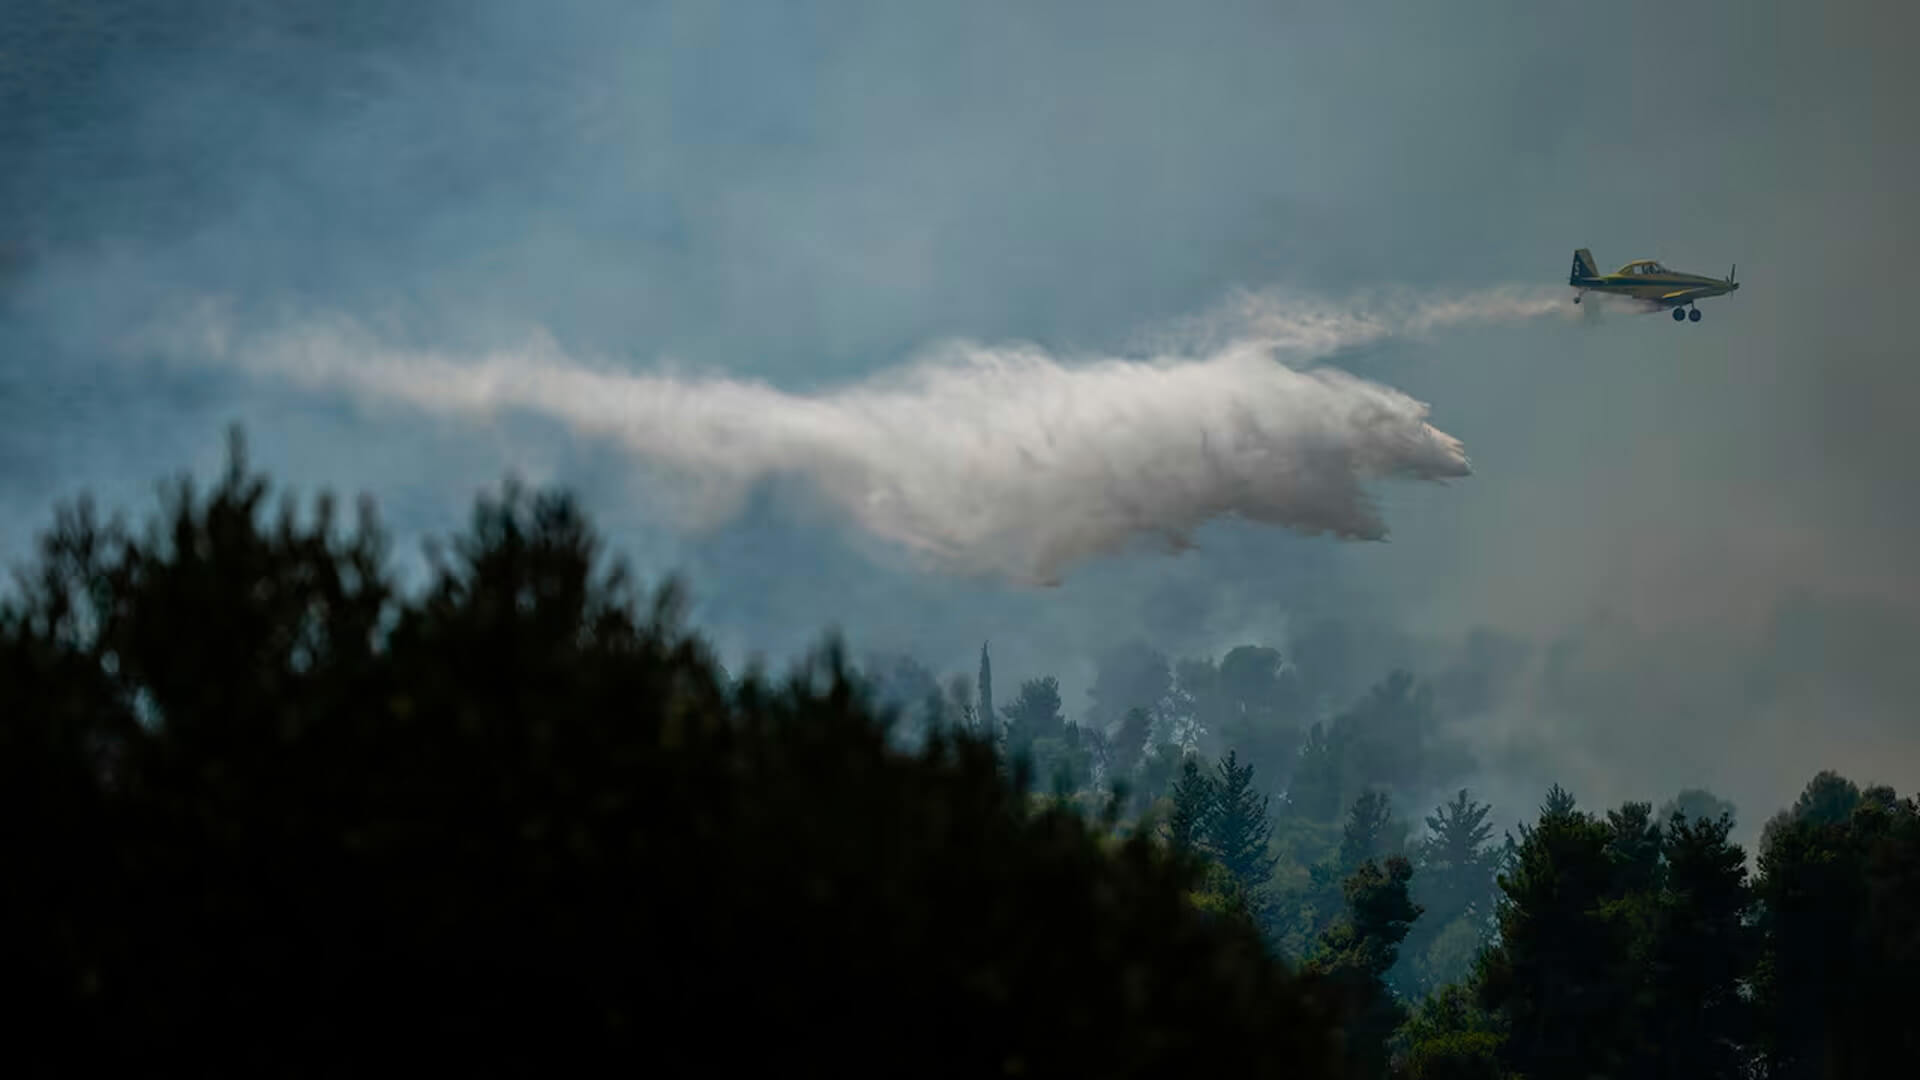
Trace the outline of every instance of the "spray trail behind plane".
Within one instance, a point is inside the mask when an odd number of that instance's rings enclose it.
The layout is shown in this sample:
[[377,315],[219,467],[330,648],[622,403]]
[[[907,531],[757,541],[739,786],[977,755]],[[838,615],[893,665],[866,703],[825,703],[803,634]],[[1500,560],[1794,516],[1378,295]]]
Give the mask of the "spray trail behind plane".
[[561,420],[583,434],[613,438],[675,482],[690,528],[716,526],[738,510],[753,486],[775,476],[798,476],[872,534],[906,545],[943,571],[1053,584],[1073,565],[1146,539],[1177,550],[1203,522],[1230,514],[1311,534],[1379,540],[1387,529],[1362,484],[1386,476],[1442,481],[1471,471],[1461,443],[1427,423],[1428,407],[1397,390],[1310,362],[1350,346],[1468,323],[1527,319],[1565,306],[1564,298],[1501,290],[1448,298],[1375,297],[1347,305],[1278,293],[1242,294],[1216,313],[1182,324],[1146,359],[1064,359],[1036,346],[950,342],[928,350],[894,371],[828,391],[799,395],[746,379],[629,372],[568,356],[545,337],[473,357],[387,347],[350,322],[326,319],[260,336],[237,337],[218,323],[202,323],[193,346],[258,374],[456,413],[528,410]]

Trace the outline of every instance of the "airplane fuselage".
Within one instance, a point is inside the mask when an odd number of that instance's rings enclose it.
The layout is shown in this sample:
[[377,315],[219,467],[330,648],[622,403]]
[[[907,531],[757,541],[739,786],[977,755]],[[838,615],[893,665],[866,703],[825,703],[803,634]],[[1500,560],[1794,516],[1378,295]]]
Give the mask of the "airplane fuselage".
[[1653,309],[1672,308],[1675,320],[1700,321],[1699,309],[1693,305],[1697,300],[1729,294],[1740,287],[1732,272],[1724,279],[1670,270],[1656,260],[1643,259],[1630,262],[1611,274],[1600,274],[1589,250],[1583,248],[1575,251],[1568,284],[1577,290],[1574,300],[1577,304],[1588,291],[1629,298],[1650,305]]
[[[1589,291],[1630,297],[1668,305],[1686,304],[1698,299],[1724,295],[1738,289],[1738,284],[1722,279],[1692,274],[1669,271],[1655,274],[1609,274],[1596,277],[1576,277],[1569,283],[1583,292]],[[1666,299],[1674,293],[1685,293],[1680,298]]]

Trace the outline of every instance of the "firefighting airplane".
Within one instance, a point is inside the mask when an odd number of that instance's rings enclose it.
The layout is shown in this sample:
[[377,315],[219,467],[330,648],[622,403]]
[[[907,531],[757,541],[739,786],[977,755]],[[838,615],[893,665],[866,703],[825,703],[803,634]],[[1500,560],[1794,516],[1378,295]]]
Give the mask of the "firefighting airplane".
[[1668,270],[1657,261],[1644,259],[1627,263],[1612,274],[1601,275],[1590,251],[1583,248],[1574,253],[1569,284],[1578,290],[1573,299],[1577,305],[1587,291],[1628,297],[1657,307],[1672,307],[1674,321],[1690,320],[1697,323],[1702,317],[1694,302],[1699,299],[1725,295],[1740,288],[1731,269],[1725,280]]

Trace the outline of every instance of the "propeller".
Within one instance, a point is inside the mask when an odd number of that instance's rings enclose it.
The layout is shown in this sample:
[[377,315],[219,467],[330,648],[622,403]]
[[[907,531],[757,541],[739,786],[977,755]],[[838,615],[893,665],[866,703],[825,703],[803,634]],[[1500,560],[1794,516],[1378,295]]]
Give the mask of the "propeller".
[[1735,278],[1735,271],[1737,271],[1737,264],[1733,264],[1732,266],[1727,280],[1730,284],[1734,282]]

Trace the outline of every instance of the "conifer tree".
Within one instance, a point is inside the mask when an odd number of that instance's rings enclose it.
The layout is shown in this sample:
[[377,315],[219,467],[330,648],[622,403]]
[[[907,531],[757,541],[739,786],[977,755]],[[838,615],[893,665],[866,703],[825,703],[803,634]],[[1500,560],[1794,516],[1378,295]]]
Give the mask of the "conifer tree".
[[1758,959],[1758,938],[1751,920],[1752,891],[1747,881],[1745,852],[1728,840],[1732,819],[1689,821],[1682,811],[1670,817],[1663,838],[1665,885],[1658,936],[1652,954],[1647,1036],[1660,1064],[1653,1074],[1674,1077],[1734,1077],[1742,1075],[1754,1036],[1750,1005],[1742,990]]
[[1345,1028],[1346,1054],[1351,1076],[1374,1078],[1387,1076],[1387,1040],[1407,1015],[1383,980],[1397,960],[1398,948],[1422,912],[1408,895],[1413,866],[1404,856],[1395,855],[1381,863],[1368,858],[1341,884],[1346,910],[1321,937],[1317,956],[1307,966],[1308,973],[1326,979],[1335,989],[1348,1018]]
[[1177,852],[1202,852],[1207,850],[1207,841],[1216,809],[1216,792],[1212,781],[1204,774],[1195,756],[1189,755],[1182,760],[1179,774],[1172,791],[1172,807],[1167,824],[1169,842]]
[[1272,826],[1269,814],[1270,797],[1254,789],[1252,764],[1239,764],[1236,752],[1230,750],[1225,758],[1217,763],[1213,786],[1215,790],[1214,810],[1206,832],[1209,846],[1217,859],[1243,888],[1251,894],[1267,883],[1278,860],[1267,848]]
[[1402,962],[1395,974],[1395,985],[1417,996],[1439,989],[1442,984],[1468,976],[1472,957],[1490,936],[1492,915],[1497,894],[1495,852],[1488,844],[1493,829],[1487,819],[1493,807],[1474,802],[1463,788],[1424,819],[1430,833],[1420,845],[1412,894],[1426,911],[1402,947]]
[[991,665],[987,642],[983,642],[980,658],[977,692],[977,707],[981,734],[991,742],[997,744],[1000,736],[999,714],[994,705]]
[[1376,790],[1363,793],[1353,804],[1343,830],[1338,856],[1340,869],[1343,877],[1356,871],[1368,860],[1385,857],[1394,843],[1390,802],[1385,792]]
[[1287,805],[1292,812],[1312,822],[1333,822],[1340,813],[1342,781],[1340,748],[1327,733],[1323,724],[1315,722],[1309,729],[1287,792]]
[[1555,784],[1535,826],[1522,826],[1512,868],[1498,880],[1503,896],[1498,918],[1499,944],[1482,958],[1479,987],[1483,1006],[1503,1014],[1509,1031],[1505,1047],[1509,1069],[1526,1076],[1580,1076],[1609,1073],[1618,1059],[1628,994],[1621,982],[1619,947],[1605,909],[1614,894],[1614,868],[1609,856],[1610,832],[1605,824],[1576,809],[1572,796]]
[[[1247,1075],[1337,1076],[1328,1013],[1245,924],[1197,908],[1193,868],[1142,832],[1122,836],[1068,808],[1038,806],[985,742],[944,727],[903,749],[836,648],[782,680],[727,677],[698,637],[679,627],[676,589],[642,605],[573,502],[557,495],[486,500],[418,593],[403,592],[386,567],[377,528],[342,538],[323,506],[317,522],[261,520],[268,488],[236,465],[207,499],[184,490],[144,537],[64,514],[16,596],[0,595],[0,900],[11,1075],[339,1074],[378,1056],[433,1062],[435,1072],[542,1075],[589,1062],[670,1075],[757,1074],[802,1063],[852,1075],[1173,1075],[1203,1056]],[[719,1016],[733,1037],[708,1037]]]

